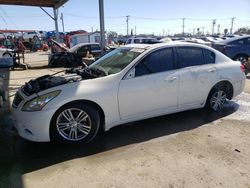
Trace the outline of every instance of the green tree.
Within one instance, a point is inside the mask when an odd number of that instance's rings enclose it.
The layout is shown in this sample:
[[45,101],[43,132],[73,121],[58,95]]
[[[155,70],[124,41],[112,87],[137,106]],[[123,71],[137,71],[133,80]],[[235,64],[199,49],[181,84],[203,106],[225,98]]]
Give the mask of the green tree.
[[240,28],[235,32],[233,33],[236,34],[250,34],[250,28],[246,27],[242,28]]

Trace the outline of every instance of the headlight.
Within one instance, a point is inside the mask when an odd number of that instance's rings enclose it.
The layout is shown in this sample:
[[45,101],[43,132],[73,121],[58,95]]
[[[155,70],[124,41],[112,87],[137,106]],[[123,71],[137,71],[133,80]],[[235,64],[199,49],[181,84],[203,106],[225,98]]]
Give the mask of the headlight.
[[57,91],[51,92],[41,96],[39,96],[25,103],[23,107],[22,106],[22,111],[38,111],[42,110],[43,107],[50,101],[60,94],[61,91],[59,90]]

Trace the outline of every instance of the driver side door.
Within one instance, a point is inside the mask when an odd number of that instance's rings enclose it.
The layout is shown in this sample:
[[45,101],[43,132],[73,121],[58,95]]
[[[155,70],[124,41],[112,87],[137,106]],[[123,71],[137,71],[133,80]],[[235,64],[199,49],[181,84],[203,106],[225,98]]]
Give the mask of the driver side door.
[[178,82],[179,78],[176,69],[175,60],[173,48],[165,48],[154,51],[142,59],[125,77],[120,83],[118,96],[119,104],[120,116],[122,120],[133,120],[156,116],[159,115],[168,113],[177,109],[178,87]]

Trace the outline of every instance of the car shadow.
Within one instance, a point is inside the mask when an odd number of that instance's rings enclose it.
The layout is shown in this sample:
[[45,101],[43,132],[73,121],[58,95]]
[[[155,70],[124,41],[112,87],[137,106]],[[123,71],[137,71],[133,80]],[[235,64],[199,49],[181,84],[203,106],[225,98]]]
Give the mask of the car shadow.
[[[18,166],[19,177],[15,180],[14,184],[22,185],[22,180],[21,175],[30,172],[63,162],[77,158],[80,158],[93,155],[102,152],[128,145],[147,141],[152,139],[170,135],[194,129],[234,113],[240,106],[234,102],[229,102],[221,113],[215,113],[209,112],[203,109],[187,111],[145,120],[122,125],[115,127],[108,131],[100,135],[89,144],[73,145],[49,143],[36,143],[27,141],[17,136],[12,128],[13,121],[10,115],[6,117],[4,122],[4,128],[0,138],[0,161],[1,169],[5,169],[2,173],[7,173],[10,177],[14,167],[14,169]],[[8,182],[8,185],[13,185],[13,182]],[[0,171],[0,180],[1,178],[1,170]],[[3,175],[8,179],[7,175]]]

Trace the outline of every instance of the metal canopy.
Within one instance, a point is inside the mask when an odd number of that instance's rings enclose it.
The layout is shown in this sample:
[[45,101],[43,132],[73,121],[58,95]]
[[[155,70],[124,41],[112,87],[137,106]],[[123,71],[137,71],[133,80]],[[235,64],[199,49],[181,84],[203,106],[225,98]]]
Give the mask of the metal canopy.
[[[59,40],[58,21],[58,8],[67,2],[69,0],[0,0],[0,4],[11,5],[15,5],[30,6],[34,6],[39,7],[54,20],[55,24],[56,36],[57,40]],[[48,7],[53,8],[54,16],[54,17],[52,16],[41,7]]]
[[67,2],[69,0],[1,0],[0,3],[0,4],[11,5],[18,5],[29,6],[46,7],[51,7],[55,9],[59,8],[61,6]]

